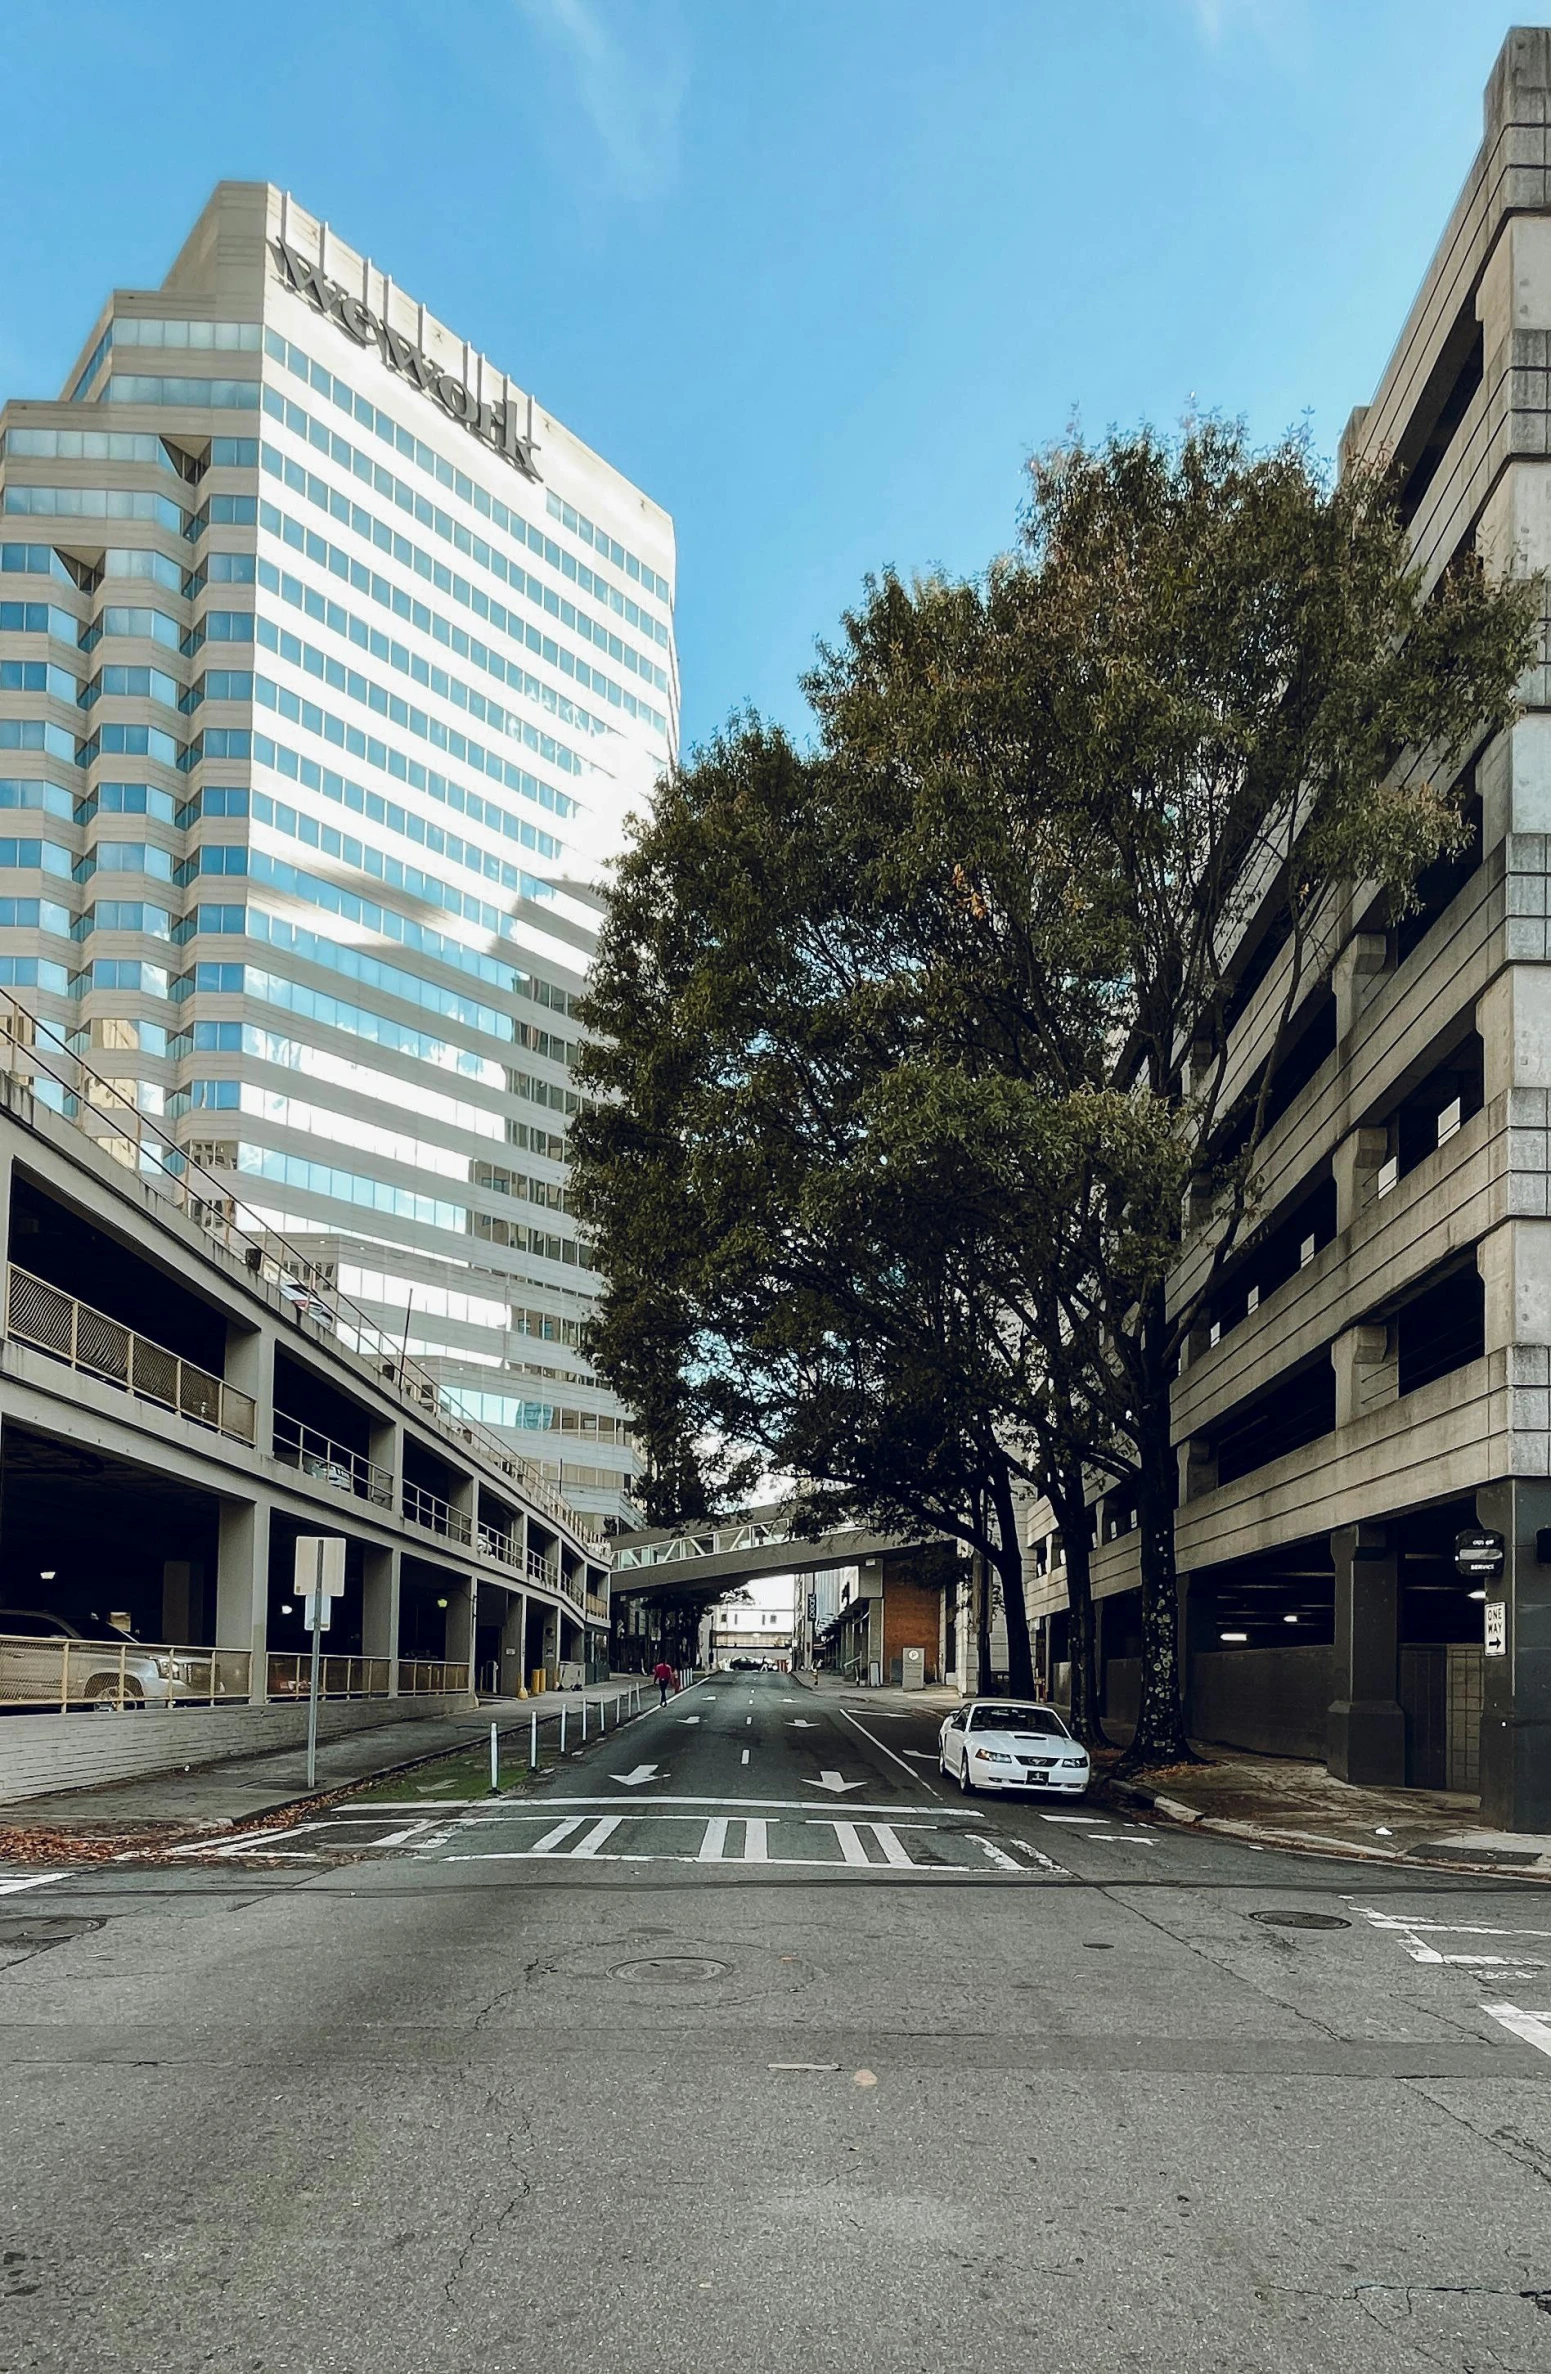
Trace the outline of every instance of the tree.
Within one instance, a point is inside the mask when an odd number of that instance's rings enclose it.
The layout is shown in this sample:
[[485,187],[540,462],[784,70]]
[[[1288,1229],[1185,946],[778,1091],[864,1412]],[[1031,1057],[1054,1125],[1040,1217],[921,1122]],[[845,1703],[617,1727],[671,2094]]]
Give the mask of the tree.
[[890,956],[891,921],[834,866],[832,841],[811,829],[824,798],[785,739],[752,723],[724,738],[659,793],[654,816],[621,866],[591,982],[584,1075],[594,1094],[573,1132],[573,1182],[607,1281],[589,1346],[595,1363],[631,1404],[647,1458],[651,1513],[670,1519],[749,1493],[761,1468],[802,1478],[798,1518],[814,1533],[856,1515],[906,1537],[941,1531],[981,1554],[1002,1581],[1012,1687],[1034,1685],[1015,1497],[1047,1415],[1050,1379],[1025,1313],[1009,1305],[1002,1284],[1014,1229],[1046,1260],[1054,1234],[1045,1148],[1028,1136],[1039,1109],[1024,1085],[936,1061],[925,1031],[914,959]]
[[1467,562],[1429,588],[1413,569],[1389,488],[1372,474],[1326,483],[1300,440],[1253,454],[1238,430],[1209,422],[1056,450],[1034,464],[1023,550],[975,584],[879,580],[807,682],[821,737],[813,756],[746,720],[662,789],[615,884],[587,1012],[593,1104],[575,1130],[579,1190],[608,1281],[594,1356],[639,1414],[659,1493],[737,1492],[751,1450],[877,1512],[954,1531],[997,1565],[1014,1633],[1024,1607],[1012,1488],[1043,1479],[1060,1504],[1079,1622],[1089,1479],[1135,1480],[1145,1647],[1135,1762],[1186,1755],[1178,1674],[1170,1392],[1180,1357],[1257,1214],[1257,1165],[1316,985],[1361,915],[1403,907],[1421,869],[1459,833],[1461,762],[1512,714],[1514,685],[1534,652],[1535,588],[1491,585]]
[[[880,582],[810,680],[835,813],[864,814],[895,856],[878,889],[927,967],[924,994],[940,1041],[976,1076],[989,1069],[1090,1100],[1113,1132],[1116,1098],[1138,1116],[1137,1159],[1115,1173],[1095,1150],[1089,1275],[1045,1312],[1052,1363],[1083,1341],[1086,1374],[1110,1377],[1107,1418],[1133,1445],[1139,1509],[1144,1656],[1136,1762],[1186,1755],[1178,1672],[1170,1389],[1181,1356],[1255,1215],[1256,1167],[1309,998],[1362,913],[1402,911],[1422,869],[1460,835],[1460,764],[1514,714],[1514,685],[1537,652],[1538,587],[1489,584],[1469,557],[1431,586],[1411,563],[1403,525],[1383,476],[1359,470],[1330,485],[1297,438],[1256,455],[1237,429],[1207,420],[1168,442],[1148,432],[1052,450],[1033,465],[1022,557],[992,570],[983,586]],[[1182,1289],[1181,1254],[1203,1249]]]

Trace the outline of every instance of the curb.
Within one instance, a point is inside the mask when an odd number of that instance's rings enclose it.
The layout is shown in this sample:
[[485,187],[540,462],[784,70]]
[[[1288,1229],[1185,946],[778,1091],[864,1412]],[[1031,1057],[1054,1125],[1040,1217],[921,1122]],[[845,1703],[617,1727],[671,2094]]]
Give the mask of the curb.
[[1546,1884],[1551,1881],[1551,1867],[1531,1868],[1485,1849],[1462,1849],[1457,1855],[1425,1854],[1401,1848],[1384,1848],[1209,1814],[1182,1801],[1130,1782],[1111,1780],[1104,1784],[1104,1794],[1133,1810],[1152,1813],[1168,1823],[1296,1853],[1395,1867],[1467,1873]]

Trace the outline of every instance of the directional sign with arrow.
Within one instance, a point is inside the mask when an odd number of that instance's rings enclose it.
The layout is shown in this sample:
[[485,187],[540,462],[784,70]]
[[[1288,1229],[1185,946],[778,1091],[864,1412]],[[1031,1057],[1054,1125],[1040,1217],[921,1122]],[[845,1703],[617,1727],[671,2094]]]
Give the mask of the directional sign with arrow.
[[629,1774],[609,1776],[625,1787],[639,1787],[657,1778],[659,1767],[654,1763],[637,1765]]
[[838,1771],[826,1770],[816,1778],[808,1777],[802,1784],[816,1786],[834,1794],[841,1794],[866,1786],[865,1780],[846,1781]]

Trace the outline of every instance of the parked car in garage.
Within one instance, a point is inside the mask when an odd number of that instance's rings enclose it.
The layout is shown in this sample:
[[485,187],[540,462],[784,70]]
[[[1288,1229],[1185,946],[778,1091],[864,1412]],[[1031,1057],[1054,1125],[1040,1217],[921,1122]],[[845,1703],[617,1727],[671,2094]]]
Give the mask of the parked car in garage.
[[213,1654],[149,1647],[106,1622],[88,1620],[89,1630],[49,1610],[0,1608],[0,1708],[41,1710],[62,1706],[113,1709],[211,1699]]
[[955,1778],[966,1795],[979,1790],[1040,1789],[1080,1798],[1089,1786],[1090,1762],[1086,1749],[1073,1739],[1058,1712],[1046,1705],[975,1698],[952,1710],[940,1728],[939,1762],[942,1773]]

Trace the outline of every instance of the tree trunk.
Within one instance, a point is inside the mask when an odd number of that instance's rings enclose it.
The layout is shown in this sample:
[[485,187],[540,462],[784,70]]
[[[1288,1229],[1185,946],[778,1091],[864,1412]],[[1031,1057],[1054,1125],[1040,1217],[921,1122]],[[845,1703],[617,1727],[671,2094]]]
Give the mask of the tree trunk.
[[1023,1553],[1018,1537],[1016,1505],[1009,1468],[999,1461],[992,1475],[992,1490],[999,1543],[996,1564],[1002,1583],[1008,1654],[1010,1695],[1031,1699],[1035,1694],[1034,1670],[1023,1575]]
[[1098,1694],[1095,1664],[1095,1627],[1091,1585],[1091,1543],[1081,1467],[1071,1475],[1054,1481],[1046,1489],[1061,1528],[1068,1599],[1071,1685],[1069,1723],[1075,1738],[1090,1746],[1106,1744],[1098,1709]]
[[1137,1415],[1139,1541],[1142,1597],[1142,1647],[1140,1701],[1135,1735],[1122,1760],[1122,1771],[1193,1761],[1185,1731],[1179,1656],[1179,1622],[1174,1530],[1178,1475],[1171,1442],[1170,1383],[1161,1353],[1165,1317],[1161,1287],[1142,1322],[1145,1385]]

